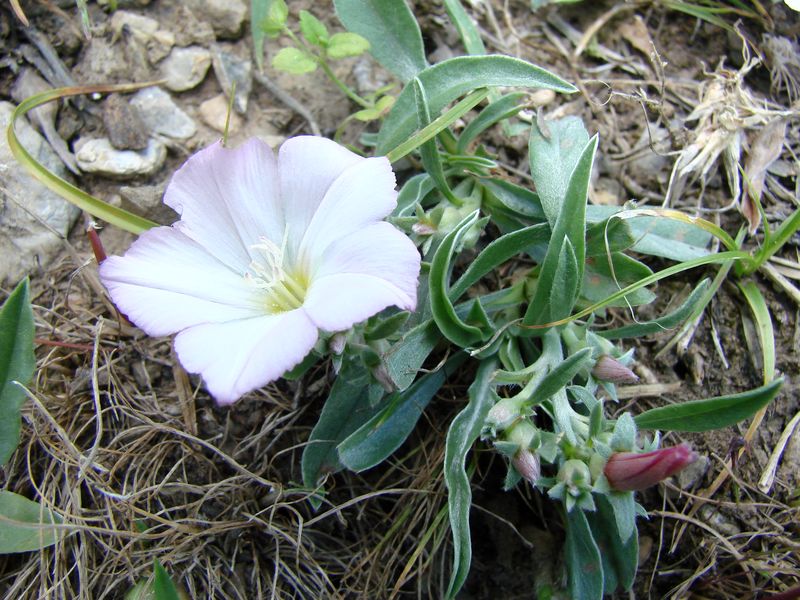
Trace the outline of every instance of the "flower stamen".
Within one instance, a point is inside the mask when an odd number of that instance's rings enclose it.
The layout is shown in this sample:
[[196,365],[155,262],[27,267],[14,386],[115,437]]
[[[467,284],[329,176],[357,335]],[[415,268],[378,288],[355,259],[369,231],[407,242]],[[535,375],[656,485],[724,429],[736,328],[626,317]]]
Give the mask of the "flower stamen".
[[258,244],[254,244],[252,248],[260,253],[261,259],[252,261],[246,274],[245,278],[265,293],[265,306],[269,314],[274,314],[296,309],[303,305],[308,287],[308,279],[301,270],[288,268],[284,265],[286,254],[286,237],[285,234],[280,247],[265,237],[260,238]]

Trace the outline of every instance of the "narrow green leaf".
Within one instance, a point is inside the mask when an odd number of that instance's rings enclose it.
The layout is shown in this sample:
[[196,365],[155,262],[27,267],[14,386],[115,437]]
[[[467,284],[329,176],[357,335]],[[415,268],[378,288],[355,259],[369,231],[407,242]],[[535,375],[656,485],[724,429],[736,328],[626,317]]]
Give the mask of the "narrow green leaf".
[[318,66],[316,60],[306,52],[294,47],[284,47],[274,56],[271,63],[273,68],[292,74],[303,74],[313,72]]
[[[575,92],[576,88],[557,76],[528,62],[506,56],[489,55],[487,56],[456,57],[427,68],[417,74],[428,96],[431,115],[437,114],[446,106],[463,95],[480,88],[504,86],[513,87],[545,88],[568,93]],[[377,154],[383,155],[399,145],[413,134],[416,126],[416,113],[414,109],[414,94],[412,86],[406,86],[399,95],[394,106],[384,122],[378,137]]]
[[329,40],[329,36],[327,28],[322,22],[309,12],[302,9],[299,13],[300,27],[302,35],[310,44],[321,47],[327,44]]
[[441,369],[423,376],[405,391],[392,394],[387,400],[387,406],[337,446],[339,457],[343,465],[353,471],[359,472],[376,466],[397,450],[411,433],[425,408],[444,383],[448,376],[467,359],[465,353],[460,353],[450,359]]
[[[420,145],[419,150],[424,169],[434,182],[436,186],[446,199],[457,206],[461,206],[461,201],[455,196],[449,185],[445,176],[437,143],[436,138],[432,138]],[[414,89],[418,122],[418,126],[420,130],[429,125],[431,120],[426,93],[419,80],[416,76],[411,83]]]
[[15,130],[16,121],[31,110],[48,102],[72,96],[92,93],[117,92],[129,92],[144,88],[151,84],[137,84],[133,85],[100,85],[60,88],[45,91],[34,95],[21,102],[14,111],[7,132],[8,145],[16,160],[39,182],[79,208],[86,211],[95,217],[132,233],[138,234],[159,224],[114,206],[87,193],[51,172],[35,159],[30,154],[20,143]]
[[377,408],[370,407],[369,398],[370,378],[367,370],[358,358],[352,357],[345,360],[323,408],[318,421],[311,433],[308,444],[303,451],[301,466],[304,485],[310,488],[316,487],[320,474],[339,471],[343,466],[339,460],[335,446],[375,415]]
[[565,558],[567,566],[570,593],[572,598],[583,600],[602,600],[604,585],[602,562],[600,552],[583,510],[576,507],[571,511],[566,513],[566,531]]
[[448,491],[448,509],[454,548],[453,567],[446,598],[454,598],[466,580],[471,564],[471,536],[469,518],[472,497],[469,477],[466,472],[464,463],[468,452],[479,436],[488,412],[494,403],[492,391],[492,378],[497,362],[493,359],[487,359],[480,364],[476,377],[468,392],[469,401],[467,405],[453,420],[447,433],[444,464],[445,480]]
[[1,490],[0,495],[0,554],[5,554],[38,550],[56,544],[62,536],[62,531],[55,527],[63,522],[60,516],[38,503],[9,491]]
[[431,308],[434,320],[442,333],[449,340],[463,348],[469,347],[483,338],[483,333],[479,328],[466,324],[459,318],[449,297],[449,287],[448,283],[451,261],[455,247],[465,232],[478,221],[479,211],[474,211],[460,222],[444,239],[434,255],[429,276]]
[[35,369],[34,340],[34,320],[30,300],[29,286],[27,278],[18,284],[0,309],[0,465],[5,465],[19,444],[21,422],[20,409],[26,398],[25,392],[19,384],[28,386]]
[[266,38],[266,33],[263,28],[258,25],[266,19],[268,7],[271,0],[251,0],[251,35],[256,63],[257,67],[260,72],[263,68],[264,58],[264,42]]
[[422,364],[442,338],[435,323],[431,320],[426,320],[407,332],[399,341],[394,343],[383,358],[390,377],[399,390],[404,390],[413,382]]
[[636,239],[632,232],[628,222],[617,218],[610,217],[600,222],[591,224],[587,227],[586,238],[586,257],[606,256],[610,253],[621,252],[628,249],[636,243]]
[[514,116],[524,108],[524,100],[528,95],[524,92],[516,92],[501,97],[484,108],[477,117],[467,125],[459,136],[456,150],[457,154],[465,154],[470,143],[488,128],[502,120]]
[[531,395],[531,404],[538,404],[546,400],[551,397],[571,383],[574,376],[587,367],[593,362],[591,348],[584,348],[579,351],[571,355],[551,369],[544,377]]
[[369,341],[382,340],[397,332],[408,320],[410,315],[410,311],[399,311],[392,315],[382,319],[375,318],[374,322],[370,322],[364,333],[365,340]]
[[537,194],[527,189],[507,181],[501,179],[487,178],[481,178],[480,181],[486,191],[490,196],[498,201],[508,209],[523,217],[527,217],[539,221],[544,221],[545,217],[543,209],[539,198]]
[[775,375],[776,353],[773,325],[768,306],[764,297],[754,280],[739,281],[738,285],[749,305],[755,320],[758,333],[759,343],[761,347],[763,379],[765,383],[772,381]]
[[485,55],[486,51],[478,30],[459,0],[444,0],[445,9],[456,27],[468,54],[473,55]]
[[449,294],[450,300],[454,302],[482,277],[507,260],[523,252],[533,245],[546,243],[549,238],[550,230],[547,224],[536,224],[502,236],[489,244],[470,264],[466,271],[451,288]]
[[347,32],[333,34],[327,44],[326,52],[327,56],[334,59],[339,59],[358,56],[370,49],[370,43],[367,39],[356,33]]
[[408,81],[427,66],[421,33],[416,20],[404,0],[333,0],[337,15],[348,30],[361,35],[370,42],[370,52],[380,64],[393,73],[403,81]]
[[542,268],[535,295],[528,307],[523,321],[526,325],[547,323],[567,317],[571,313],[583,275],[585,255],[585,213],[589,182],[598,140],[597,136],[593,136],[583,148],[570,176],[563,202],[558,207],[559,211]]
[[613,340],[644,336],[673,328],[679,325],[689,317],[703,297],[710,284],[710,280],[706,278],[699,283],[686,299],[676,310],[669,314],[650,321],[633,324],[605,331],[599,330],[595,332],[605,339]]
[[157,559],[154,560],[153,600],[181,600],[176,586],[166,571]]
[[571,176],[589,142],[589,136],[580,117],[568,117],[555,121],[547,121],[539,126],[533,125],[529,140],[529,158],[531,173],[543,208],[549,223],[554,226],[566,198]]
[[634,421],[640,429],[691,432],[700,432],[727,427],[751,416],[775,398],[783,383],[783,377],[768,384],[755,389],[737,394],[684,402],[649,410],[635,417]]

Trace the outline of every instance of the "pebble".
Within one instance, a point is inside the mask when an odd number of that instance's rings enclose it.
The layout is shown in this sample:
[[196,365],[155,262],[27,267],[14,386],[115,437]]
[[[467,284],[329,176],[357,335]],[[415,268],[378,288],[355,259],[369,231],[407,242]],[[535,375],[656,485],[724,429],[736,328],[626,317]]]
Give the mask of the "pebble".
[[686,467],[678,473],[677,478],[679,487],[684,490],[691,490],[701,481],[709,467],[710,462],[707,456],[700,455],[697,460]]
[[236,39],[240,37],[247,14],[247,4],[242,0],[194,0],[191,5],[200,20],[204,20],[211,24],[218,38]]
[[226,96],[230,96],[235,84],[235,90],[233,106],[235,110],[241,114],[245,114],[250,93],[252,89],[252,61],[241,58],[230,52],[225,51],[215,46],[212,50],[212,62],[215,75]]
[[[0,253],[0,283],[6,287],[14,285],[25,275],[39,268],[46,268],[62,246],[61,236],[66,236],[70,228],[80,214],[80,210],[32,178],[12,156],[5,134],[0,139],[0,183],[3,193],[0,197]],[[33,129],[25,119],[19,119],[16,126],[17,136],[23,147],[37,160],[49,170],[62,178],[67,177],[66,168],[41,135]],[[2,101],[0,105],[0,129],[6,131],[16,105]]]
[[131,105],[137,108],[140,116],[147,129],[152,133],[179,140],[185,140],[194,136],[197,131],[197,126],[193,119],[176,105],[169,93],[157,87],[150,87],[141,90],[134,94],[131,100]]
[[114,148],[122,150],[126,149],[137,150],[145,149],[148,144],[148,137],[147,130],[136,107],[131,106],[126,98],[119,94],[110,94],[103,103],[103,121],[110,143]]
[[185,48],[174,48],[160,66],[161,76],[166,80],[165,85],[169,90],[180,92],[194,88],[203,81],[211,65],[211,54],[207,49],[197,46],[192,46]]
[[167,182],[157,185],[120,186],[119,190],[120,206],[125,209],[160,223],[169,224],[178,220],[179,216],[173,209],[163,203],[163,197]]
[[[224,132],[228,108],[228,100],[224,94],[220,94],[212,98],[201,103],[198,110],[203,121],[212,128],[220,132]],[[231,116],[228,130],[230,134],[238,131],[242,124],[242,118],[234,112]]]
[[103,175],[119,179],[126,179],[154,173],[162,166],[166,158],[166,149],[163,143],[151,138],[146,148],[140,151],[115,149],[107,138],[78,140],[76,157],[79,167],[86,172]]

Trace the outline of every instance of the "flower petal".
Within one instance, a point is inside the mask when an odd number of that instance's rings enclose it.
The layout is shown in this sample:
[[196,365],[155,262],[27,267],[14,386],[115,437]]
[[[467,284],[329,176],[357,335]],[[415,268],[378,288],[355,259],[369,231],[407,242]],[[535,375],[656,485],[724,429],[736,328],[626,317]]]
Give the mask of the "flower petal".
[[180,361],[188,371],[201,374],[209,391],[220,404],[231,404],[247,392],[257,389],[276,379],[301,362],[315,344],[318,336],[318,330],[301,309],[278,314],[222,323],[199,325],[182,331],[175,339],[175,348]]
[[181,220],[176,225],[180,230],[206,248],[221,261],[242,271],[254,257],[250,247],[258,242],[260,237],[266,237],[279,244],[283,234],[284,224],[279,194],[279,180],[276,160],[271,147],[254,137],[235,149],[225,148],[219,141],[194,155],[175,173],[166,191],[164,202],[181,214]]
[[376,223],[334,242],[327,251],[314,275],[303,306],[314,322],[322,329],[329,331],[344,330],[391,305],[410,310],[415,309],[417,283],[420,267],[420,256],[414,244],[401,232],[388,223]]
[[366,160],[330,140],[321,137],[309,136],[300,136],[289,139],[281,146],[278,156],[281,195],[288,229],[287,234],[290,241],[296,240],[293,250],[297,247],[307,227],[333,182],[348,168]]
[[114,256],[105,260],[99,267],[100,277],[118,308],[150,336],[170,334],[193,325],[244,318],[264,313],[262,293],[245,280],[242,273],[237,273],[212,256],[196,242],[172,227],[158,227],[145,232],[134,242],[123,257]]
[[334,241],[386,217],[396,205],[395,177],[388,160],[384,157],[376,157],[363,160],[345,171],[333,182],[308,226],[300,246],[300,256],[314,265],[325,253],[328,246]]

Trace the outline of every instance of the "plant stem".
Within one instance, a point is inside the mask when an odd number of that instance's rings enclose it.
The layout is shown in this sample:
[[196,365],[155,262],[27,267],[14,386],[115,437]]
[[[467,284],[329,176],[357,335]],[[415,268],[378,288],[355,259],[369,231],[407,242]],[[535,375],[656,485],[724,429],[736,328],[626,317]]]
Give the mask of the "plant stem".
[[370,108],[374,106],[361,97],[337,77],[333,72],[323,57],[318,57],[318,63],[322,69],[331,80],[345,95],[363,108]]

